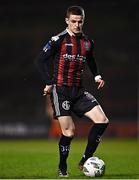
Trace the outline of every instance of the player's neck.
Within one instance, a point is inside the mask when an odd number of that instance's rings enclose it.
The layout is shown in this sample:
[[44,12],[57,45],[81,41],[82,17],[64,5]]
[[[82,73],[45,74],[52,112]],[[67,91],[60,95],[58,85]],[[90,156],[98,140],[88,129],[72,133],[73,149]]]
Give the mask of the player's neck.
[[70,36],[74,36],[79,37],[82,35],[82,32],[78,33],[77,34],[72,32],[73,31],[69,31],[71,30],[67,27],[66,29]]

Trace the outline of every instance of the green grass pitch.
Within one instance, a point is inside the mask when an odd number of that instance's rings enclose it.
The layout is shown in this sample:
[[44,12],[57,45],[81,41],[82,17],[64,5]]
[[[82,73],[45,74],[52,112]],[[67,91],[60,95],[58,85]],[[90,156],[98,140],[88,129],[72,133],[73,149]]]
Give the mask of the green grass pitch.
[[[44,139],[46,140],[0,140],[0,179],[58,179],[57,173],[58,153],[58,140],[50,140]],[[105,175],[100,179],[139,179],[139,142],[136,140],[106,139],[104,137],[95,154],[95,155],[101,158],[105,161],[106,165],[106,170]],[[81,157],[84,150],[86,141],[84,140],[75,140],[76,138],[72,141],[71,149],[68,161],[68,170],[70,175],[69,179],[91,179],[85,176],[78,168],[78,163]]]

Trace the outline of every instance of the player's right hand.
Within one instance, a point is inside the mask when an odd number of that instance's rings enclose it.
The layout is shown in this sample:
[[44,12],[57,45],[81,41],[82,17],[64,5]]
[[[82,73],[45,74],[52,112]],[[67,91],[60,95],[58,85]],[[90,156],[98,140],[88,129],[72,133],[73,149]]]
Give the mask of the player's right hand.
[[52,89],[52,85],[46,85],[43,91],[43,96],[45,96],[51,93]]

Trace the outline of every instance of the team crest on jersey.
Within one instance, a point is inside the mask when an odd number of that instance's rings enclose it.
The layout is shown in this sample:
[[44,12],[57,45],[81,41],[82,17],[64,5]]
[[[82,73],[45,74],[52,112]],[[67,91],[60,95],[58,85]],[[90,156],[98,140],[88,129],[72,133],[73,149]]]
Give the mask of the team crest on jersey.
[[62,108],[66,110],[69,110],[70,108],[70,102],[68,101],[64,101],[62,104]]
[[89,49],[89,42],[87,41],[84,42],[84,46],[87,52],[88,50],[89,52],[90,47]]

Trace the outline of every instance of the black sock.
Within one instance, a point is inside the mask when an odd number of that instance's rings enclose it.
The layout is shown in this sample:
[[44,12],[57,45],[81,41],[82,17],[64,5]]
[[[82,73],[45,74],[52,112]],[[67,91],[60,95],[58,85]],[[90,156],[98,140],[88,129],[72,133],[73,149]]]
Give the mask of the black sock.
[[67,160],[70,148],[70,144],[73,137],[69,137],[62,135],[59,142],[59,154],[60,156],[59,169],[65,169],[66,170],[67,169],[67,165],[66,160]]
[[88,136],[88,142],[86,147],[85,152],[80,162],[81,162],[83,165],[85,161],[90,157],[91,157],[96,150],[97,147],[100,141],[100,139],[101,137],[108,125],[108,123],[95,123],[91,129]]

